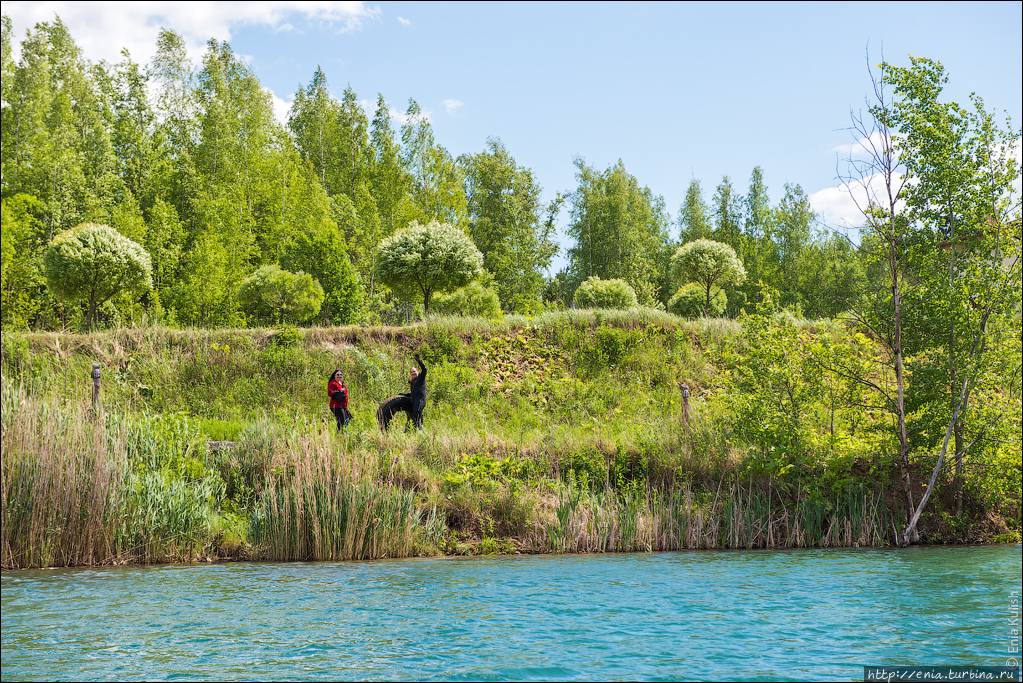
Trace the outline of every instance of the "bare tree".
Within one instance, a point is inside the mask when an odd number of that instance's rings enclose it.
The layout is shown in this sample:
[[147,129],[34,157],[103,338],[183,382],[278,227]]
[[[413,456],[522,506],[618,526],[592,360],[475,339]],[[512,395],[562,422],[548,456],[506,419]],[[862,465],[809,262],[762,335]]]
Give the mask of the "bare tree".
[[[904,167],[897,151],[891,124],[893,104],[886,96],[883,83],[868,69],[873,87],[874,101],[867,100],[868,113],[850,111],[852,133],[862,155],[850,152],[846,160],[846,169],[837,171],[839,178],[864,218],[865,234],[861,234],[860,248],[884,269],[884,295],[870,297],[864,309],[852,311],[854,319],[883,345],[894,368],[896,390],[864,377],[856,378],[878,392],[895,419],[899,445],[898,462],[905,501],[908,530],[915,508],[910,482],[909,449],[906,421],[902,328],[904,299],[906,292],[906,255],[905,244],[909,223],[902,211],[902,196],[906,186]],[[911,541],[919,541],[914,526]]]

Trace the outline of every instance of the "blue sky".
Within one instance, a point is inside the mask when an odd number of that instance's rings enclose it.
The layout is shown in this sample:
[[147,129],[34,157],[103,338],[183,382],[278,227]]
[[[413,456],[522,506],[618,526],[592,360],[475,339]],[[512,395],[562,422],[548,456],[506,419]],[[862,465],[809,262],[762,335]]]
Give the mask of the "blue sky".
[[907,66],[909,54],[941,60],[950,76],[946,97],[964,104],[973,90],[983,97],[988,109],[1003,110],[1020,126],[1023,52],[1023,3],[782,3],[694,4],[644,3],[568,4],[252,2],[228,3],[151,2],[119,3],[3,2],[19,37],[35,22],[61,16],[88,58],[116,60],[122,46],[143,63],[153,55],[160,25],[184,34],[197,61],[208,38],[228,40],[275,96],[282,116],[299,83],[307,84],[319,63],[338,97],[349,83],[361,99],[372,103],[381,92],[399,116],[413,97],[429,115],[438,141],[454,155],[482,151],[489,136],[500,137],[518,163],[532,169],[547,198],[575,188],[573,159],[578,155],[601,170],[621,159],[629,172],[663,199],[674,219],[691,177],[701,180],[708,200],[725,173],[743,193],[754,165],[762,165],[772,201],[780,199],[785,182],[800,183],[830,225],[855,218],[850,205],[836,189],[836,154],[853,140],[848,132],[850,108],[861,109],[870,84],[867,68],[882,59]]

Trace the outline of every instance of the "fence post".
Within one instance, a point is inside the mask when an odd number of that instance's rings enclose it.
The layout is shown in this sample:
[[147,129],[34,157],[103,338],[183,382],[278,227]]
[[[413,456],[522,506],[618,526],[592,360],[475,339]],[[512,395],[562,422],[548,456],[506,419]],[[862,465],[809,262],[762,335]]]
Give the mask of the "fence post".
[[679,386],[681,394],[682,414],[682,420],[684,425],[688,430],[690,423],[689,399],[690,393],[688,385],[684,383],[680,383]]
[[101,379],[101,375],[100,364],[95,363],[92,365],[91,376],[93,382],[92,393],[92,407],[94,415],[98,409],[101,387],[100,383]]

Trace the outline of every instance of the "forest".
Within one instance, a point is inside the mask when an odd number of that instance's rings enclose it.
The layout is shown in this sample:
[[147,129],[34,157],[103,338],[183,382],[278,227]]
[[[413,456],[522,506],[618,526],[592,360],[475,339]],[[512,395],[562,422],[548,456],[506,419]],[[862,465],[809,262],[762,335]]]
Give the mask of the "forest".
[[[781,304],[802,317],[833,317],[864,289],[867,268],[849,239],[821,228],[800,185],[788,182],[773,205],[760,167],[752,169],[745,196],[726,175],[711,193],[694,178],[676,215],[620,163],[602,170],[575,158],[577,187],[558,191],[546,202],[532,173],[494,136],[480,152],[454,157],[439,143],[415,100],[408,101],[403,125],[396,127],[391,104],[380,93],[371,119],[350,87],[334,98],[327,75],[319,68],[295,93],[286,126],[275,119],[270,95],[227,43],[211,41],[198,69],[189,61],[181,35],[164,29],[152,64],[87,62],[62,21],[40,24],[24,38],[15,64],[11,22],[3,19],[2,165],[3,237],[2,323],[5,329],[76,330],[92,324],[87,305],[56,296],[47,286],[41,256],[55,236],[84,222],[104,224],[143,247],[152,261],[151,286],[119,291],[95,310],[98,327],[148,324],[214,328],[266,323],[267,318],[239,297],[242,283],[264,266],[309,275],[324,289],[317,310],[289,316],[297,323],[325,325],[408,321],[422,315],[421,306],[379,280],[376,265],[380,243],[409,224],[436,221],[452,225],[469,236],[484,258],[475,288],[505,312],[528,314],[572,305],[576,288],[589,277],[625,280],[641,305],[665,308],[680,288],[671,273],[670,258],[681,245],[704,237],[732,247],[749,277],[718,297],[726,307],[714,312],[734,316],[764,288],[779,292]],[[559,247],[555,232],[560,212],[568,213],[567,266],[551,278],[547,273]]]

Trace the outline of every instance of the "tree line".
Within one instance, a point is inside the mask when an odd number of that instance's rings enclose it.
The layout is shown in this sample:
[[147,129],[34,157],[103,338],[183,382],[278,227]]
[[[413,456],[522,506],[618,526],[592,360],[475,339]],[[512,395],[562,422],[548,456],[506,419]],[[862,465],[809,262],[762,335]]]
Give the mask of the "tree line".
[[[625,280],[644,306],[666,306],[679,289],[669,260],[681,244],[706,237],[733,247],[749,275],[744,284],[727,290],[727,313],[734,314],[766,286],[781,292],[781,301],[808,316],[835,315],[855,294],[865,274],[847,240],[819,230],[804,191],[788,183],[778,204],[771,206],[761,168],[754,168],[745,198],[726,175],[708,202],[697,179],[691,182],[677,220],[672,220],[662,200],[618,163],[602,171],[576,158],[577,187],[546,202],[530,168],[520,165],[498,137],[489,139],[484,150],[455,157],[435,139],[430,121],[411,98],[400,126],[395,126],[390,104],[379,94],[371,119],[350,86],[336,99],[321,68],[297,90],[285,125],[275,119],[270,94],[226,42],[211,40],[198,66],[189,61],[182,36],[162,29],[154,59],[143,67],[126,52],[117,64],[88,62],[61,19],[36,25],[22,40],[16,61],[11,20],[3,19],[2,86],[2,181],[3,223],[2,322],[7,328],[68,329],[84,323],[90,305],[60,298],[47,288],[42,255],[56,236],[85,222],[109,225],[151,255],[152,281],[148,288],[118,292],[95,312],[107,324],[149,320],[188,326],[237,326],[266,320],[259,307],[247,306],[244,283],[263,268],[259,282],[279,282],[266,268],[311,276],[324,292],[310,323],[343,324],[408,317],[416,303],[379,280],[379,248],[384,239],[413,224],[446,223],[465,233],[482,253],[483,267],[475,284],[507,312],[534,313],[545,307],[571,305],[577,287],[591,277]],[[561,210],[569,210],[567,267],[552,278],[546,274],[558,249],[556,224]]]
[[[323,290],[311,320],[323,324],[342,324],[392,318],[415,302],[379,280],[380,243],[400,229],[433,221],[450,224],[469,236],[484,258],[479,284],[507,312],[532,313],[546,306],[571,305],[578,287],[590,277],[626,282],[642,305],[671,307],[686,280],[672,264],[680,246],[707,239],[732,247],[746,276],[712,293],[708,283],[702,312],[733,315],[773,290],[782,305],[806,317],[830,317],[853,308],[865,293],[871,261],[847,238],[822,229],[801,186],[786,182],[781,199],[772,206],[762,167],[753,168],[745,195],[724,175],[709,200],[699,180],[692,179],[674,221],[662,200],[618,163],[602,171],[575,158],[577,188],[546,203],[531,171],[518,163],[499,139],[491,138],[482,152],[454,157],[436,141],[430,124],[417,103],[410,99],[401,128],[394,128],[391,107],[380,94],[371,120],[349,86],[339,100],[331,96],[326,75],[318,67],[308,85],[297,88],[286,126],[275,120],[270,95],[226,42],[210,41],[198,68],[189,61],[182,36],[165,29],[159,35],[156,57],[144,68],[124,53],[120,63],[88,63],[61,20],[39,24],[22,40],[20,60],[14,63],[12,22],[4,16],[2,74],[3,324],[16,327],[65,328],[87,315],[88,305],[70,305],[46,287],[41,255],[58,234],[84,222],[105,223],[145,248],[152,258],[152,287],[138,295],[125,291],[103,305],[107,320],[153,319],[180,325],[229,326],[266,318],[245,305],[245,282],[263,268],[261,282],[279,281],[264,268],[309,274]],[[568,266],[552,278],[544,275],[557,251],[556,220],[568,202]]]

